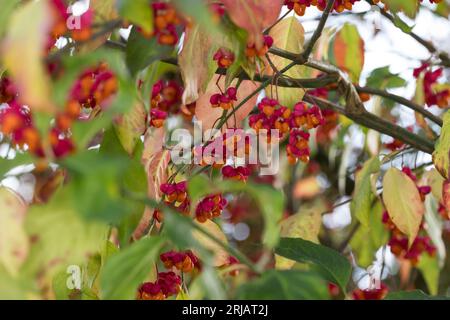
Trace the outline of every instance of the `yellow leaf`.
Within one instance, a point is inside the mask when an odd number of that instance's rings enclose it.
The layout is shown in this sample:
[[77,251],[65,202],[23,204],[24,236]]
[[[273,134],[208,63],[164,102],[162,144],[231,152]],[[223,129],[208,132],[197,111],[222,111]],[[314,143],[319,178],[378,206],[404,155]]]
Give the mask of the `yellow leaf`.
[[1,187],[0,192],[0,264],[3,264],[7,271],[12,275],[16,275],[27,256],[29,247],[27,236],[23,227],[23,223],[27,207],[24,201],[16,194],[11,190]]
[[[302,207],[298,213],[287,218],[280,223],[280,237],[297,238],[301,238],[315,243],[319,243],[318,235],[321,227],[322,219],[321,215],[326,209],[324,203],[316,201],[313,205]],[[295,263],[295,261],[276,255],[275,258],[275,265],[277,269],[290,269]]]
[[422,176],[423,184],[421,185],[429,185],[431,188],[431,192],[438,202],[441,202],[443,193],[442,190],[444,180],[437,170],[433,168],[433,169],[430,170],[425,172]]
[[425,208],[420,196],[419,192],[414,181],[401,171],[395,168],[390,168],[383,177],[383,200],[389,215],[391,219],[398,229],[408,236],[410,246],[416,237],[424,214]]
[[[269,34],[274,40],[274,46],[287,51],[298,54],[303,51],[304,37],[304,28],[295,16],[287,18],[283,19],[272,28]],[[305,92],[305,90],[297,88],[285,88],[272,86],[266,87],[266,94],[269,95],[273,92],[277,91],[280,104],[291,108],[302,99]],[[269,54],[270,59],[279,71],[286,66],[292,61],[272,54]],[[285,75],[294,78],[302,78],[303,74],[303,66],[296,66],[285,72]],[[272,74],[273,70],[268,66],[268,73]]]
[[133,152],[137,143],[141,136],[145,132],[146,126],[146,111],[144,105],[139,101],[137,101],[131,110],[130,110],[124,115],[117,119],[115,123],[115,128],[119,139],[122,145],[127,152],[131,155]]
[[[214,257],[213,266],[216,267],[222,266],[228,263],[229,254],[219,245],[215,242],[196,229],[193,233],[193,237],[207,249],[214,253]],[[204,223],[195,222],[202,228],[214,236],[223,243],[227,244],[228,241],[226,236],[218,225],[212,221],[210,219]]]
[[19,90],[22,103],[30,106],[32,110],[45,111],[50,112],[55,109],[49,99],[50,95],[49,78],[45,69],[42,58],[44,54],[49,32],[52,22],[50,9],[46,1],[31,1],[20,7],[13,15],[11,19],[7,35],[2,45],[3,61],[5,66],[11,74],[17,85]]
[[450,111],[447,111],[444,116],[443,121],[443,125],[440,136],[435,146],[435,150],[433,153],[433,162],[436,168],[442,176],[446,179],[450,178],[449,174],[450,166],[449,156],[450,150]]

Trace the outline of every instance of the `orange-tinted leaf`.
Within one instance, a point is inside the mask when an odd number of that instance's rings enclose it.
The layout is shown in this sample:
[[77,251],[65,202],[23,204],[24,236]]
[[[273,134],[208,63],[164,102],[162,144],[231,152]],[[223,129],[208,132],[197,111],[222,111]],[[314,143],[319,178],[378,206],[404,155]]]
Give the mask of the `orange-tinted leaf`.
[[364,42],[359,34],[356,26],[348,23],[346,23],[336,34],[329,51],[329,58],[331,62],[341,69],[347,72],[352,82],[357,83],[359,82],[359,78],[364,64]]
[[401,171],[395,168],[390,168],[383,177],[383,200],[387,211],[391,219],[398,229],[406,235],[408,236],[410,246],[416,237],[421,224],[425,209],[418,190],[414,181]]
[[[205,94],[201,95],[197,101],[195,114],[198,120],[202,122],[202,126],[203,130],[211,129],[218,118],[222,117],[223,110],[220,108],[212,108],[210,102],[210,97],[214,94],[220,92],[216,84],[219,75],[215,75],[208,84]],[[254,96],[235,112],[235,116],[230,117],[228,121],[229,127],[242,127],[242,122],[256,105],[257,95]],[[251,81],[245,80],[240,85],[237,91],[237,97],[238,101],[234,103],[236,106],[245,98],[257,88],[257,85]],[[221,77],[219,84],[222,89],[224,87],[225,77]],[[237,79],[232,83],[232,87],[236,85]]]
[[272,25],[278,18],[284,2],[283,0],[222,0],[232,21],[238,26],[244,29],[248,32],[248,39],[250,43],[254,43],[257,48],[262,47],[262,39],[261,34],[264,29]]
[[311,177],[304,178],[297,181],[294,187],[293,193],[293,197],[296,199],[310,199],[318,195],[321,191],[321,187],[318,180],[316,176],[309,176]]

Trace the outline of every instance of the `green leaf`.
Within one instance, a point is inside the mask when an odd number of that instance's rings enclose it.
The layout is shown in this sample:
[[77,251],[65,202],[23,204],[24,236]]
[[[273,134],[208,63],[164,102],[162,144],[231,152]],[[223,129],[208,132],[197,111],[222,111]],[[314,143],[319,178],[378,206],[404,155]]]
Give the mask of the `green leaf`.
[[219,30],[218,24],[214,21],[213,16],[207,4],[202,0],[192,0],[188,1],[184,0],[174,0],[175,5],[180,11],[194,19],[196,23],[200,24],[204,28],[212,33],[212,34],[221,32]]
[[33,162],[33,158],[28,152],[26,153],[19,153],[17,151],[13,159],[8,159],[1,157],[0,158],[0,178],[4,177],[5,173],[6,174],[13,169],[22,165],[32,164]]
[[403,32],[408,34],[411,33],[412,30],[414,26],[410,26],[398,16],[399,15],[394,13],[393,15],[394,17],[394,22],[393,20],[394,25],[403,31]]
[[347,259],[336,251],[327,247],[305,240],[298,238],[281,238],[279,243],[275,250],[276,254],[298,262],[310,262],[315,264],[321,268],[325,273],[328,280],[339,285],[344,292],[351,273],[351,265]]
[[447,1],[442,1],[438,3],[434,12],[440,16],[445,17],[443,18],[448,18],[448,17],[450,14],[450,3]]
[[438,293],[439,283],[440,270],[439,265],[438,256],[436,255],[433,257],[425,253],[420,256],[420,258],[417,267],[421,272],[424,279],[427,285],[428,290],[431,295],[435,295]]
[[363,267],[367,267],[372,264],[377,250],[382,246],[386,244],[390,236],[389,231],[382,222],[382,216],[384,209],[380,201],[378,201],[371,210],[370,214],[369,227],[364,227],[362,224],[350,241],[350,245],[356,256],[358,265]]
[[141,70],[151,64],[151,63],[164,57],[169,57],[174,49],[172,46],[162,45],[159,44],[156,37],[147,38],[140,33],[135,27],[133,27],[130,34],[127,45],[126,52],[126,63],[131,74],[135,75]]
[[[271,29],[269,34],[274,40],[274,46],[292,53],[299,54],[303,52],[304,38],[304,29],[302,25],[295,16],[291,16],[280,21]],[[281,105],[291,108],[302,99],[305,92],[303,89],[297,88],[283,88],[270,85],[266,89],[266,95],[269,95],[277,89],[277,98]],[[269,57],[278,70],[280,70],[287,66],[291,61],[285,58],[270,54]],[[285,75],[296,79],[304,77],[304,66],[294,66],[285,73]],[[273,70],[270,67],[269,70]]]
[[411,18],[415,18],[417,11],[418,13],[419,7],[419,3],[418,1],[408,0],[385,0],[384,3],[390,8],[388,9],[394,13],[401,12],[402,12]]
[[419,290],[413,290],[411,291],[405,291],[391,292],[383,299],[388,300],[446,300],[450,299],[448,297],[436,296],[430,296],[424,293],[423,291]]
[[163,238],[154,236],[149,238],[144,238],[134,243],[129,247],[110,257],[101,273],[100,279],[101,283],[102,298],[109,300],[130,300],[135,298],[138,287],[141,283],[145,281],[151,270],[153,265],[157,261],[158,255],[163,243]]
[[397,74],[390,73],[389,66],[384,66],[386,67],[381,67],[373,70],[369,76],[367,80],[367,86],[370,87],[382,89],[393,88],[403,87],[406,85],[406,81]]
[[404,173],[398,169],[394,168],[390,168],[385,174],[383,178],[383,200],[387,211],[392,221],[401,232],[408,236],[409,241],[409,245],[411,245],[416,237],[425,211],[425,208],[415,182]]
[[343,27],[337,32],[329,47],[329,58],[331,62],[341,69],[347,72],[350,78],[353,83],[359,83],[360,76],[364,63],[364,41],[360,36],[357,27],[349,23],[345,23]]
[[0,262],[12,276],[16,276],[19,272],[21,266],[27,256],[29,248],[29,242],[23,226],[25,215],[27,210],[27,206],[23,199],[13,191],[4,187],[0,187]]
[[433,153],[433,162],[436,168],[442,176],[446,179],[450,179],[450,159],[449,161],[450,153],[450,110],[444,114],[443,120],[444,122],[439,139],[437,141],[435,146],[435,150]]
[[314,273],[294,270],[277,271],[273,270],[268,270],[261,277],[248,283],[242,285],[239,289],[237,295],[239,299],[248,300],[321,300],[329,298],[327,287],[327,283],[321,277]]
[[16,7],[20,0],[0,0],[0,8],[2,8],[0,11],[0,38],[2,37],[9,23],[9,20],[10,16]]
[[27,234],[34,240],[31,244],[30,253],[24,265],[25,270],[33,274],[40,271],[52,272],[62,266],[72,264],[76,265],[86,261],[86,257],[99,251],[106,240],[109,225],[97,222],[88,222],[82,219],[81,215],[75,209],[74,204],[77,200],[78,195],[71,193],[70,189],[66,187],[57,192],[52,198],[48,204],[31,206],[27,214],[25,224]]
[[[29,279],[25,279],[16,277],[14,277],[8,272],[4,269],[2,265],[0,265],[0,300],[24,300],[30,297],[31,292],[30,287],[33,283]],[[36,298],[38,296],[33,296]]]
[[153,32],[154,24],[154,19],[153,10],[151,5],[148,0],[119,0],[117,4],[118,6],[120,16],[131,23],[140,27],[141,27],[146,34],[150,34]]
[[264,226],[263,241],[269,248],[273,248],[278,243],[279,237],[279,229],[277,223],[282,217],[284,202],[284,197],[282,193],[266,185],[254,185],[250,183],[244,183],[226,180],[227,181],[209,181],[206,177],[198,175],[189,180],[188,187],[189,194],[194,205],[200,198],[214,193],[239,192],[246,192],[255,199],[264,218]]
[[351,205],[351,210],[355,217],[361,222],[364,227],[369,227],[370,214],[372,205],[372,201],[374,196],[372,192],[371,183],[371,179],[372,175],[378,173],[380,169],[380,162],[377,155],[375,156],[365,162],[361,170],[356,173],[355,189],[355,193]]

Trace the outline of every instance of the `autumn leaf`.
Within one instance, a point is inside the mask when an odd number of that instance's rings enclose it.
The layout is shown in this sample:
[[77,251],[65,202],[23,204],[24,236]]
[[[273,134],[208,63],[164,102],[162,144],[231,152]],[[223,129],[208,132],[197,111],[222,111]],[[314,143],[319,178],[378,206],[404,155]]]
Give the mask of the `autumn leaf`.
[[364,42],[360,35],[356,26],[349,23],[346,23],[336,34],[329,48],[329,58],[331,62],[341,69],[347,72],[352,82],[357,83],[359,82],[360,75],[364,64]]
[[[199,97],[196,103],[196,107],[195,114],[197,118],[202,124],[202,128],[204,131],[212,128],[217,119],[221,117],[223,112],[222,108],[212,108],[210,102],[210,97],[214,94],[220,92],[216,84],[219,75],[215,75],[209,83],[205,93]],[[255,95],[251,98],[235,112],[235,115],[230,117],[227,122],[230,127],[242,128],[242,122],[256,105],[257,95]],[[242,81],[237,92],[237,101],[233,103],[236,106],[253,91],[257,89],[257,85],[251,81],[246,80]],[[219,84],[222,89],[224,86],[225,78],[221,77]],[[232,82],[232,86],[236,85],[237,80]]]
[[[194,239],[195,239],[206,249],[214,253],[213,267],[217,267],[225,265],[228,263],[229,254],[218,244],[202,233],[198,230],[194,230],[192,234]],[[218,225],[214,221],[208,220],[204,223],[200,223],[196,221],[195,222],[198,226],[212,235],[219,240],[224,244],[228,243],[227,237]]]
[[423,173],[422,178],[423,184],[421,185],[427,185],[431,187],[431,192],[438,202],[441,202],[442,198],[443,190],[443,185],[445,180],[443,178],[435,168],[432,169]]
[[385,174],[383,180],[383,200],[387,211],[392,221],[399,230],[408,236],[410,246],[413,243],[418,233],[425,209],[418,190],[413,180],[412,180],[403,172],[395,168],[390,168]]
[[47,43],[49,31],[52,23],[50,9],[46,1],[31,1],[18,8],[11,17],[10,23],[6,37],[2,44],[2,54],[4,66],[8,69],[18,87],[22,103],[30,106],[32,110],[51,112],[55,109],[49,98],[50,96],[49,79],[42,58],[45,51],[45,47]]
[[[144,166],[145,171],[147,175],[148,187],[148,198],[158,201],[161,199],[160,185],[167,181],[168,175],[167,169],[170,161],[170,154],[169,150],[164,150],[163,145],[165,137],[165,133],[163,128],[155,128],[147,132],[144,138],[144,149],[142,157],[142,163]],[[138,239],[142,237],[150,222],[153,214],[153,209],[149,207],[146,207],[141,219],[133,234],[133,239]]]
[[447,111],[444,116],[443,121],[444,122],[442,127],[440,136],[435,146],[435,150],[432,155],[433,157],[433,162],[436,168],[442,176],[446,179],[450,178],[449,171],[450,173],[450,159],[449,161],[450,153],[450,111]]
[[224,0],[222,1],[226,8],[227,12],[234,23],[248,32],[248,42],[256,45],[256,48],[261,48],[263,44],[263,40],[261,36],[263,30],[273,24],[278,18],[284,2],[283,0]]
[[[183,95],[183,104],[190,104],[196,101],[203,92],[212,75],[209,71],[209,66],[211,63],[215,64],[215,61],[212,59],[214,54],[212,47],[213,41],[210,34],[200,25],[197,25],[192,28],[187,29],[183,48],[178,58],[179,64],[185,87]],[[221,45],[215,45],[216,49]]]
[[136,144],[142,135],[145,131],[146,127],[146,119],[147,113],[144,106],[140,101],[136,101],[132,109],[125,114],[116,119],[115,124],[115,128],[118,137],[122,145],[127,152],[131,155],[135,148]]
[[24,220],[27,209],[26,203],[13,191],[1,186],[0,191],[0,265],[2,264],[9,273],[13,276],[17,275],[20,267],[27,257],[29,246],[28,238],[25,232],[23,225]]
[[[304,28],[295,16],[286,18],[277,23],[270,31],[270,35],[274,40],[274,46],[283,50],[297,54],[299,54],[303,51],[304,39]],[[266,88],[266,95],[270,95],[275,92],[278,99],[281,105],[291,108],[302,99],[305,92],[305,90],[300,88],[284,88],[270,85],[270,86]],[[280,70],[287,66],[291,61],[273,54],[269,54],[270,59],[277,70]],[[286,76],[298,79],[304,77],[304,66],[294,66],[284,73]],[[269,75],[273,74],[272,68],[268,66],[267,68]]]
[[[300,238],[319,244],[319,240],[318,237],[322,222],[322,213],[326,211],[324,204],[318,201],[307,207],[301,205],[299,212],[287,218],[280,222],[280,238]],[[291,269],[296,262],[281,256],[275,255],[275,269]]]

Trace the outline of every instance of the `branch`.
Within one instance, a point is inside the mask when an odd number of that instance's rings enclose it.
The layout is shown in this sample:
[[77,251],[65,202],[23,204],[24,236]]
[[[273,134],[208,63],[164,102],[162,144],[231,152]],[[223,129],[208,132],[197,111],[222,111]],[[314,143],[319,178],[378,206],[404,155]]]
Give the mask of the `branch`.
[[332,10],[334,3],[335,0],[328,0],[327,3],[325,10],[323,11],[322,16],[319,22],[318,26],[314,32],[305,50],[302,54],[302,57],[306,60],[307,60],[313,49],[315,45],[315,44],[320,37],[321,35],[329,15],[331,10]]
[[364,109],[361,113],[355,113],[349,112],[343,107],[333,102],[306,94],[304,97],[304,101],[317,105],[322,109],[331,109],[344,115],[357,123],[366,127],[400,140],[417,149],[426,153],[431,154],[434,149],[434,143],[426,138],[416,135],[401,127],[376,116]]
[[363,87],[356,85],[355,87],[358,92],[361,92],[376,95],[392,100],[401,104],[421,114],[438,125],[442,127],[443,123],[442,119],[438,117],[421,106],[417,104],[412,101],[397,95],[390,93],[386,91],[374,88],[367,87]]

